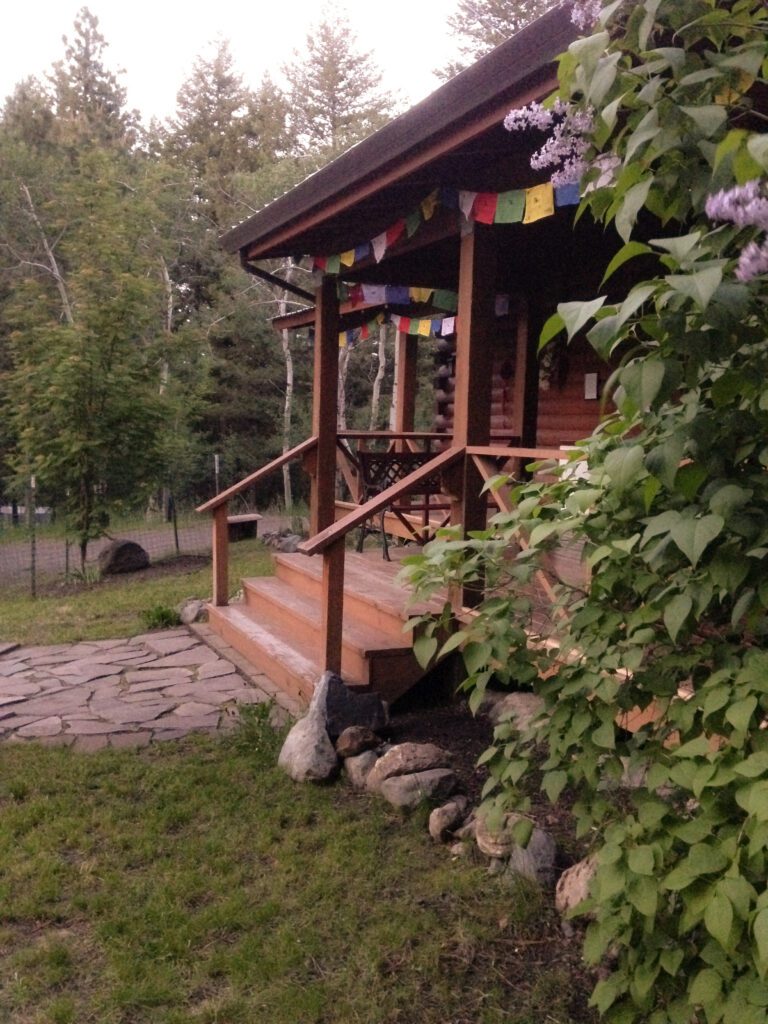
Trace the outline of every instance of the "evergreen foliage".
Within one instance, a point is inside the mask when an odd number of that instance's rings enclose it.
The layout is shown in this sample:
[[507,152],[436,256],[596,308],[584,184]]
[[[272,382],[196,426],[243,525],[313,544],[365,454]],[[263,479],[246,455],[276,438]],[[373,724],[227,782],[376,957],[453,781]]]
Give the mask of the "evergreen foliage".
[[459,0],[455,11],[446,20],[453,36],[457,39],[460,58],[434,71],[441,79],[448,80],[518,32],[523,27],[543,14],[555,4],[558,0]]

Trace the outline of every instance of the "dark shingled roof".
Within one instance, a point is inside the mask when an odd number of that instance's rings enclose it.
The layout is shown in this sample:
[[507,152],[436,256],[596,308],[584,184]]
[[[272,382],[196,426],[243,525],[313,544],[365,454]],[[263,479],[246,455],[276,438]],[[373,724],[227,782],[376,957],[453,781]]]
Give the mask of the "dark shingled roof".
[[[247,259],[339,250],[386,228],[393,218],[404,213],[451,173],[463,174],[462,187],[472,187],[466,176],[482,174],[483,154],[476,151],[480,136],[495,137],[494,148],[485,151],[485,164],[501,159],[500,121],[506,109],[546,92],[552,85],[554,60],[578,34],[569,20],[570,2],[556,7],[410,109],[224,235],[220,242],[229,253],[241,250]],[[475,187],[493,190],[493,181],[476,180]],[[509,134],[502,144],[509,149]],[[505,152],[506,163],[513,159]]]

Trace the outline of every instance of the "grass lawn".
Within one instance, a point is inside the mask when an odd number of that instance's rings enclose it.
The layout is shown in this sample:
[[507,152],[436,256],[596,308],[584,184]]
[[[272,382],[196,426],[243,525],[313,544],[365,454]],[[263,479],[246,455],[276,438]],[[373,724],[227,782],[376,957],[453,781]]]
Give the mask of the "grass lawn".
[[555,1024],[590,1019],[583,1010],[584,980],[562,953],[562,941],[547,900],[521,882],[511,887],[428,842],[423,815],[403,819],[383,803],[339,784],[332,788],[295,785],[274,767],[279,738],[254,714],[235,735],[194,739],[132,752],[111,751],[79,756],[67,750],[5,744],[0,751],[0,1018],[15,1024],[262,1024]]
[[[176,566],[172,560],[156,564],[147,571],[120,577],[106,578],[98,583],[49,588],[43,596],[32,599],[25,588],[0,588],[0,641],[28,644],[48,644],[136,635],[147,630],[140,614],[158,606],[173,607],[188,596],[207,597],[211,592],[211,567],[196,560],[182,559]],[[264,575],[272,572],[270,553],[259,540],[239,542],[230,546],[230,581],[233,592],[238,586],[242,575]]]

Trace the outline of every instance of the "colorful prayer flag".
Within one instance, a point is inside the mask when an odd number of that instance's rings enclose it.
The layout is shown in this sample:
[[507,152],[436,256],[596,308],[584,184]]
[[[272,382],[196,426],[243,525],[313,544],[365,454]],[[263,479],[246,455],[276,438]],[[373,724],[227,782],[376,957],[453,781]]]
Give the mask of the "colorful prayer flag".
[[481,193],[477,193],[472,209],[472,216],[475,221],[485,224],[493,224],[497,207],[498,193]]
[[439,199],[439,190],[436,189],[420,203],[420,209],[425,221],[429,220],[433,215]]
[[472,211],[475,199],[478,193],[465,190],[460,190],[458,199],[460,208],[464,216],[468,221],[471,217]]
[[578,205],[580,201],[580,191],[578,183],[572,183],[555,188],[555,204],[557,208],[572,205]]
[[554,214],[554,191],[551,182],[525,189],[526,195],[525,214],[522,223],[529,224]]
[[525,190],[513,190],[499,193],[495,217],[495,223],[517,223],[522,221],[525,209]]
[[377,263],[381,261],[387,249],[387,233],[384,232],[374,238],[371,243],[375,260]]
[[406,218],[405,223],[406,236],[410,238],[414,235],[420,226],[422,221],[421,213],[419,211],[415,211]]
[[433,292],[433,289],[420,287],[411,287],[409,290],[409,298],[415,302],[422,303],[429,302]]
[[348,267],[352,266],[355,260],[355,253],[354,248],[341,253],[339,258],[342,265]]
[[388,228],[385,234],[388,247],[394,245],[397,240],[401,237],[405,230],[405,219],[401,219]]

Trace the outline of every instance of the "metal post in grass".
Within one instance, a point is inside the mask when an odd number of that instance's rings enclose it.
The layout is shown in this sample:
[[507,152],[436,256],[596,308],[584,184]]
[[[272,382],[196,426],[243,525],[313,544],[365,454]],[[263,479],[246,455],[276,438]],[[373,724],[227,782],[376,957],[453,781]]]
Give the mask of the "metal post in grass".
[[215,494],[218,494],[220,490],[220,455],[216,452],[214,455],[214,466],[215,488]]
[[36,479],[34,475],[30,475],[29,491],[27,505],[27,511],[30,541],[30,588],[32,598],[36,598]]

